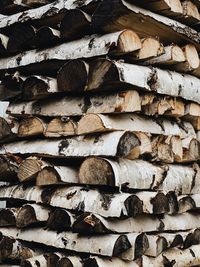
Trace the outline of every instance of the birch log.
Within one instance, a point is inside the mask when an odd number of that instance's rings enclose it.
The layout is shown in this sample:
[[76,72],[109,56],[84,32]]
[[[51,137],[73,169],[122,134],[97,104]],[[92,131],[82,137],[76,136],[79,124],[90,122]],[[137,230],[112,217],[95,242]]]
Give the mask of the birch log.
[[62,44],[58,46],[39,51],[35,50],[31,50],[20,54],[16,56],[0,60],[1,69],[7,69],[21,67],[34,63],[40,63],[44,61],[51,60],[67,60],[79,58],[86,58],[106,55],[109,54],[113,54],[117,55],[122,54],[126,54],[138,50],[141,46],[141,41],[138,46],[138,35],[130,30],[125,30],[121,31],[104,35],[98,35],[88,36],[78,40]]
[[188,0],[184,0],[182,3],[183,9],[183,13],[185,17],[185,23],[189,24],[191,25],[199,22],[200,20],[200,15],[197,7],[192,1]]
[[134,189],[147,189],[169,191],[175,191],[179,193],[185,194],[189,194],[193,192],[199,192],[200,172],[194,168],[178,165],[169,165],[157,166],[145,161],[139,160],[135,160],[119,159],[118,162],[100,158],[87,158],[82,164],[80,168],[79,175],[79,182],[85,184],[106,185],[110,185],[119,187],[124,186]]
[[108,2],[104,1],[100,4],[96,10],[92,21],[96,31],[97,30],[101,29],[107,32],[120,29],[125,28],[133,29],[143,37],[146,37],[147,35],[146,29],[148,29],[148,35],[155,36],[159,35],[161,41],[168,43],[169,41],[169,35],[170,37],[170,41],[178,44],[183,41],[196,43],[198,47],[199,39],[199,34],[195,31],[188,27],[180,23],[138,7],[123,0],[118,0],[117,2],[115,1]]
[[130,256],[130,260],[141,256],[148,247],[148,241],[145,234],[136,234],[134,233],[126,235],[110,235],[90,237],[78,236],[77,234],[69,232],[63,232],[59,234],[55,232],[36,228],[34,231],[34,235],[32,235],[32,230],[20,231],[14,228],[9,228],[9,233],[7,228],[1,228],[1,232],[5,235],[8,234],[14,238],[18,237],[16,238],[26,241],[31,242],[35,242],[59,248],[80,252],[90,253],[98,255],[109,256],[116,256],[120,258],[125,257],[120,253],[127,251],[126,257]]
[[54,137],[71,136],[76,135],[76,133],[77,125],[75,121],[68,117],[62,117],[60,118],[55,118],[51,120],[48,124],[45,132],[44,133],[45,136],[48,137]]
[[68,266],[68,265],[72,267],[81,267],[83,266],[83,262],[81,258],[76,256],[64,256],[58,260],[56,267]]
[[200,198],[198,194],[193,194],[191,195],[179,196],[178,198],[179,212],[185,212],[192,209],[196,210],[195,209],[199,210],[200,206]]
[[175,231],[182,231],[194,229],[199,227],[200,223],[199,222],[200,216],[196,214],[184,213],[185,214],[173,215],[166,215],[160,219],[156,217],[152,217],[145,215],[138,216],[135,218],[130,218],[122,220],[113,220],[106,219],[98,215],[90,214],[83,214],[78,217],[74,223],[72,227],[73,231],[77,233],[87,234],[91,234],[120,233],[129,233],[136,232],[134,233],[146,232],[150,232],[171,231],[172,228],[174,232]]
[[[122,260],[117,258],[113,258],[109,259],[103,258],[93,256],[89,256],[91,257],[87,259],[84,262],[84,267],[110,267],[114,266],[119,267],[125,266],[130,267],[139,267],[138,263],[138,259],[136,262],[130,261],[122,261]],[[151,265],[150,267],[152,267]]]
[[3,227],[16,226],[16,218],[18,211],[18,209],[16,208],[6,208],[4,209],[0,209],[0,227]]
[[60,31],[57,30],[53,28],[46,26],[42,26],[44,27],[39,28],[36,33],[34,42],[36,47],[41,48],[50,47],[55,45],[59,43],[60,41]]
[[48,188],[44,189],[37,187],[29,187],[25,189],[20,185],[9,187],[4,187],[0,188],[0,199],[18,199],[40,203],[47,204],[53,207],[62,208],[76,212],[92,212],[103,216],[104,217],[113,217],[117,218],[122,217],[134,217],[142,213],[153,214],[161,214],[170,212],[169,208],[173,205],[177,205],[175,196],[168,194],[153,192],[140,192],[136,194],[124,193],[117,194],[102,192],[93,189],[87,190],[82,187],[65,187],[49,190]]
[[[119,62],[110,61],[106,59],[99,59],[93,64],[97,66],[93,69],[88,80],[89,81],[85,90],[89,91],[93,90],[97,90],[103,88],[104,90],[112,86],[119,88],[119,86],[127,85],[135,87],[139,89],[144,89],[148,91],[158,92],[156,93],[179,97],[199,103],[200,103],[198,88],[200,83],[199,79],[189,75],[184,75],[174,72],[167,71],[156,68],[141,66]],[[113,74],[111,75],[107,75],[111,70]],[[188,87],[189,89],[190,92],[188,92]]]
[[6,56],[7,54],[7,48],[9,37],[3,34],[0,34],[0,55],[2,56]]
[[64,209],[58,208],[54,210],[52,210],[49,214],[49,215],[46,226],[47,226],[48,229],[53,230],[59,232],[66,231],[70,230],[74,221],[74,217],[73,214]]
[[0,180],[2,181],[14,183],[18,180],[17,177],[18,167],[18,163],[11,158],[7,156],[1,156],[0,159]]
[[37,136],[43,135],[47,126],[47,123],[43,119],[36,117],[26,117],[28,118],[24,118],[19,124],[18,131],[17,135],[20,137],[24,137]]
[[134,133],[126,131],[117,131],[119,132],[114,132],[100,135],[84,137],[77,137],[60,140],[51,140],[53,141],[45,140],[29,141],[15,142],[8,144],[4,145],[4,147],[0,149],[0,154],[5,154],[5,148],[7,152],[14,154],[18,154],[25,155],[25,154],[32,155],[44,155],[48,157],[66,157],[70,158],[79,157],[86,157],[92,155],[101,156],[120,157],[125,157],[130,156],[134,149],[138,149],[139,143],[139,139]]
[[40,206],[42,205],[32,204],[26,204],[21,207],[17,213],[16,220],[16,226],[19,228],[25,228],[29,226],[36,225],[43,223],[46,223],[48,219],[50,210],[48,207]]

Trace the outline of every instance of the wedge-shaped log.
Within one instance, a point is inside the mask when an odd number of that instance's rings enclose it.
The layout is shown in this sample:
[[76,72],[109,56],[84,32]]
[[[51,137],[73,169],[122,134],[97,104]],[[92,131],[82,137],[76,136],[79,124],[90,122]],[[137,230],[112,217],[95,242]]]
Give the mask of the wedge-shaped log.
[[[166,215],[160,219],[160,218],[144,215],[138,216],[135,218],[130,218],[122,220],[116,219],[106,219],[98,215],[90,214],[86,213],[79,216],[74,223],[72,227],[73,231],[77,233],[88,234],[96,234],[115,233],[150,232],[171,231],[173,228],[173,231],[183,231],[192,229],[199,228],[200,223],[199,222],[200,216],[195,214],[186,213],[177,215]],[[182,222],[182,224],[179,223]]]
[[0,209],[0,227],[3,227],[16,226],[16,217],[18,212],[18,208],[7,208],[3,209]]
[[118,131],[115,132],[93,136],[83,137],[82,136],[60,140],[51,140],[53,141],[46,140],[30,141],[14,142],[6,145],[0,150],[0,154],[5,154],[5,148],[7,152],[14,154],[21,154],[44,155],[50,157],[66,157],[70,158],[77,157],[86,157],[92,155],[97,155],[116,157],[126,157],[130,156],[134,149],[137,149],[140,144],[138,137],[134,133],[126,131]]
[[199,210],[200,206],[200,198],[198,194],[193,194],[191,195],[179,196],[178,199],[179,212],[182,213],[192,209],[196,210],[195,209]]
[[[114,30],[118,30],[124,28],[128,28],[134,30],[142,36],[145,37],[148,35],[153,36],[160,36],[161,41],[169,43],[169,35],[170,37],[170,41],[178,44],[183,42],[182,40],[196,43],[198,46],[199,40],[199,36],[197,32],[186,26],[180,23],[149,11],[135,6],[136,5],[131,4],[124,0],[119,0],[117,1],[113,0],[108,3],[107,1],[103,1],[96,10],[92,21],[95,28],[97,30],[101,29],[107,32],[111,32]],[[146,28],[149,29],[147,34]]]
[[106,55],[109,54],[113,54],[117,55],[126,54],[137,50],[141,48],[141,42],[137,34],[130,30],[125,30],[121,31],[104,35],[95,35],[87,37],[74,41],[62,44],[58,46],[44,50],[39,51],[35,50],[28,51],[16,56],[0,60],[1,67],[0,68],[3,69],[15,68],[25,66],[34,63],[39,63],[43,61],[52,60],[67,60],[79,58],[86,58]]
[[38,225],[36,224],[46,223],[48,219],[50,210],[48,207],[46,207],[36,204],[25,204],[25,205],[21,207],[17,213],[16,220],[16,226],[19,228],[25,228],[32,225]]
[[64,209],[60,208],[56,208],[58,209],[52,210],[49,214],[49,215],[46,226],[47,226],[48,229],[53,230],[59,232],[66,231],[70,230],[74,221],[75,220],[73,215],[68,211]]
[[119,186],[117,187],[126,186],[129,188],[138,189],[153,189],[167,191],[174,191],[185,194],[189,194],[193,192],[199,193],[200,173],[197,169],[189,167],[178,165],[169,165],[157,166],[150,163],[146,161],[139,160],[135,160],[119,159],[118,162],[106,159],[100,158],[94,158],[92,157],[85,160],[82,164],[80,168],[79,175],[79,182],[83,184],[104,185]]
[[138,234],[134,233],[126,235],[110,235],[90,237],[78,236],[77,234],[69,232],[63,232],[59,234],[55,232],[41,229],[37,228],[34,231],[34,235],[31,234],[33,230],[29,229],[24,231],[17,230],[16,228],[5,229],[7,228],[0,228],[1,232],[5,235],[8,235],[21,240],[31,242],[35,242],[58,248],[66,249],[71,250],[78,252],[83,252],[100,255],[113,257],[111,256],[124,257],[121,253],[127,251],[126,256],[127,257],[129,256],[130,260],[141,256],[148,247],[148,241],[146,235],[142,234]]
[[25,182],[33,179],[36,178],[36,185],[40,186],[54,184],[66,183],[70,183],[74,184],[78,183],[78,172],[76,168],[75,167],[67,166],[59,166],[51,164],[40,159],[35,157],[30,157],[23,161],[20,165],[18,171],[18,177],[21,182]]

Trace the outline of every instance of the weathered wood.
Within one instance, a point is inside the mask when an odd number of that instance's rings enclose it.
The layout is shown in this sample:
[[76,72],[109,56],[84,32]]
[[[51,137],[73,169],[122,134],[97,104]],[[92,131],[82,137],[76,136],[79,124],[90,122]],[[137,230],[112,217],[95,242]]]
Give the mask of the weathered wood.
[[[169,165],[157,166],[145,161],[139,160],[132,160],[122,159],[118,160],[118,162],[100,158],[92,158],[85,159],[80,168],[79,175],[79,182],[85,184],[108,185],[120,187],[123,186],[127,186],[128,188],[139,189],[147,189],[169,191],[175,191],[179,193],[185,194],[189,194],[193,192],[199,192],[200,175],[199,171],[190,167],[183,166],[179,165]],[[98,180],[93,178],[98,177]]]
[[50,209],[47,207],[42,206],[37,204],[27,204],[23,206],[22,206],[17,213],[16,220],[16,226],[19,228],[25,228],[29,226],[36,225],[40,224],[41,223],[47,222],[49,215]]
[[23,161],[22,162],[19,166],[19,168],[17,174],[19,181],[22,182],[29,181],[35,178],[36,178],[37,175],[40,170],[41,172],[42,166],[42,161],[37,158],[33,157],[30,157]]
[[137,216],[136,218],[130,218],[123,220],[106,219],[98,215],[90,214],[83,214],[78,217],[74,223],[72,227],[74,232],[78,233],[91,234],[115,233],[150,232],[171,231],[173,228],[173,231],[183,231],[198,228],[200,224],[199,221],[200,216],[196,214],[184,213],[185,214],[173,215],[166,215],[160,219],[156,217],[150,217],[146,215]]
[[16,218],[18,211],[18,209],[17,208],[13,208],[9,209],[10,208],[6,208],[4,209],[0,209],[0,227],[3,227],[16,226]]
[[36,63],[40,63],[44,61],[53,60],[67,60],[79,58],[86,58],[106,55],[108,54],[117,55],[126,54],[135,51],[139,49],[138,45],[135,41],[137,35],[133,31],[129,30],[125,30],[121,31],[104,35],[94,35],[70,42],[62,44],[58,46],[44,50],[36,51],[38,50],[31,50],[20,54],[16,56],[0,60],[0,70],[21,67],[31,64]]
[[0,156],[0,180],[2,181],[14,183],[18,180],[17,177],[18,168],[18,164],[13,158],[8,156]]
[[[95,12],[92,22],[96,30],[102,29],[107,32],[118,30],[123,28],[127,28],[135,30],[140,36],[147,37],[147,35],[153,36],[155,37],[159,35],[161,41],[166,43],[173,42],[178,44],[184,42],[182,41],[196,43],[199,50],[199,34],[195,31],[188,27],[178,22],[172,20],[160,15],[158,15],[149,11],[135,6],[123,0],[114,1],[104,1],[100,4]],[[148,34],[146,30],[146,29],[148,29]]]
[[60,33],[61,37],[67,40],[71,40],[79,38],[91,33],[91,16],[88,14],[79,9],[73,9],[71,10],[67,10],[65,13],[65,15],[61,22],[60,27]]
[[44,133],[45,136],[48,137],[54,137],[71,136],[76,135],[76,130],[77,126],[76,122],[71,119],[68,117],[62,117],[60,118],[55,118],[51,120],[48,124]]
[[119,131],[110,133],[93,136],[84,137],[80,136],[61,140],[46,140],[28,141],[14,142],[9,144],[5,144],[3,148],[0,149],[0,154],[5,154],[5,148],[7,152],[14,154],[18,154],[25,155],[25,154],[32,155],[44,155],[48,157],[66,157],[70,158],[79,157],[86,157],[92,155],[100,156],[121,157],[128,157],[132,152],[136,148],[140,145],[138,137],[134,133],[126,131]]
[[22,85],[22,96],[24,100],[31,100],[43,98],[55,93],[58,93],[57,83],[56,79],[51,78],[49,77],[35,76],[31,76],[26,79],[25,80]]
[[[59,248],[67,249],[79,252],[83,252],[90,253],[98,255],[111,256],[116,256],[121,258],[128,257],[132,260],[141,256],[148,247],[148,241],[146,235],[142,234],[136,234],[134,233],[126,235],[108,235],[102,236],[88,237],[80,236],[74,233],[68,232],[57,233],[55,232],[36,228],[34,231],[34,235],[32,234],[32,230],[20,231],[14,228],[9,228],[9,235],[15,238],[18,238],[22,240],[31,242],[33,241],[50,246],[53,246]],[[4,234],[8,234],[8,229],[4,228],[1,228],[1,232]],[[127,253],[123,254],[121,253],[127,251]]]
[[4,118],[0,117],[0,143],[3,143],[8,142],[14,140],[18,131],[19,124],[17,120],[14,118],[10,117]]
[[74,267],[83,267],[83,261],[80,257],[74,256],[62,256],[58,261],[56,267],[62,267],[64,266],[69,267],[67,266]]
[[44,26],[37,30],[34,41],[36,47],[43,48],[52,46],[56,44],[60,41],[60,31],[57,30],[50,27]]
[[19,124],[17,135],[20,137],[26,137],[42,135],[45,131],[47,126],[46,122],[42,119],[37,117],[26,117],[28,118],[24,118]]
[[70,230],[72,225],[74,221],[74,217],[71,213],[64,209],[58,208],[49,213],[49,217],[46,225],[48,229],[53,230],[59,232],[66,231]]

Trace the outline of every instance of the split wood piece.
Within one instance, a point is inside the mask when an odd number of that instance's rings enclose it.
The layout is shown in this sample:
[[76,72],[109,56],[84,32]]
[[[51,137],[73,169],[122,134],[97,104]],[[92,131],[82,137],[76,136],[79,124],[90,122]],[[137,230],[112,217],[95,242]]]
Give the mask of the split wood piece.
[[199,78],[200,78],[200,64],[199,67],[191,72],[191,74]]
[[141,215],[134,218],[130,218],[122,220],[116,219],[112,219],[104,218],[99,215],[86,213],[78,216],[72,227],[73,232],[84,234],[95,234],[118,233],[133,233],[150,232],[171,231],[173,228],[173,231],[182,231],[194,229],[199,228],[200,224],[199,219],[200,219],[200,215],[187,213],[175,215],[166,215],[162,218],[157,217],[148,215]]
[[35,35],[35,31],[36,31],[31,25],[23,24],[15,24],[17,25],[13,26],[12,32],[9,38],[7,46],[7,52],[11,54],[15,54],[24,50],[26,50],[32,48],[34,43]]
[[200,61],[199,56],[197,50],[195,46],[191,44],[188,44],[182,48],[185,55],[186,61],[184,62],[179,63],[174,66],[173,65],[173,69],[179,72],[185,73],[189,73],[193,71],[199,67],[200,65]]
[[16,217],[16,226],[19,228],[25,228],[29,226],[36,225],[43,223],[46,223],[48,219],[50,210],[48,207],[46,207],[36,204],[27,204],[23,206],[22,206],[19,210]]
[[[181,128],[178,124],[166,119],[161,119],[154,120],[150,118],[137,115],[127,114],[122,114],[117,116],[97,114],[86,114],[78,123],[77,133],[80,135],[83,135],[91,133],[111,131],[118,130],[126,130],[135,131],[154,134],[163,135],[176,135],[182,137],[180,138],[185,138],[189,136],[189,135],[194,138],[196,137],[194,130],[190,123],[189,124],[185,123],[185,130],[181,129]],[[188,136],[188,130],[190,133]]]
[[16,1],[12,0],[4,0],[0,5],[0,13],[4,14],[5,15],[10,15],[26,10],[30,8],[37,7],[47,4],[52,1],[44,0],[20,0]]
[[177,165],[169,165],[157,166],[145,161],[140,160],[136,160],[120,159],[117,162],[106,159],[92,157],[85,160],[82,164],[80,168],[79,175],[79,182],[82,184],[105,185],[115,186],[119,187],[124,186],[134,189],[153,190],[163,190],[164,192],[175,191],[184,194],[197,193],[199,192],[200,174],[199,169],[185,166]]
[[130,30],[125,30],[121,31],[104,35],[94,35],[77,40],[65,43],[55,47],[39,51],[35,50],[31,50],[23,53],[16,56],[4,59],[0,59],[0,69],[7,69],[21,67],[31,64],[36,63],[40,63],[44,61],[53,60],[67,60],[79,58],[86,58],[107,55],[107,54],[118,55],[126,54],[137,50],[141,48],[141,42],[137,34]]
[[66,210],[62,208],[58,208],[54,210],[52,210],[49,214],[49,216],[47,221],[46,226],[48,229],[53,230],[59,232],[67,231],[71,229],[72,225],[74,222],[74,217],[71,213]]
[[[137,262],[141,260],[131,261],[124,261],[118,258],[113,258],[115,257],[109,258],[111,259],[97,257],[93,256],[89,256],[91,257],[85,260],[84,259],[83,267],[113,267],[111,266],[119,267],[123,266],[132,267],[138,267],[140,266]],[[153,266],[148,266],[151,267]],[[61,267],[60,265],[59,267]]]
[[195,130],[200,131],[200,117],[198,117],[190,119],[190,121],[193,126]]
[[162,55],[154,57],[143,62],[144,65],[158,65],[165,66],[175,65],[175,64],[184,62],[186,60],[185,55],[182,49],[178,45],[172,44],[168,46],[165,46],[164,48],[164,52]]
[[4,154],[5,150],[10,153],[14,154],[29,155],[37,155],[41,156],[44,155],[47,157],[56,157],[75,158],[80,157],[95,156],[122,157],[126,157],[130,156],[134,151],[134,149],[138,149],[140,142],[138,138],[134,133],[127,131],[118,131],[99,135],[89,136],[81,136],[70,138],[58,140],[44,140],[28,141],[14,142],[9,144],[5,144],[0,150],[0,154]]
[[188,24],[188,25],[192,25],[197,23],[200,22],[200,14],[197,7],[192,1],[188,0],[184,0],[182,3],[184,19],[184,22]]
[[75,121],[68,117],[63,117],[59,118],[55,118],[51,120],[48,124],[44,133],[43,134],[47,137],[57,137],[68,136],[72,136],[76,135],[77,124]]
[[44,26],[39,29],[38,29],[36,33],[34,42],[36,47],[39,48],[43,48],[52,46],[56,44],[60,41],[60,31],[57,30],[47,26]]
[[14,160],[15,158],[10,155],[3,155],[5,156],[0,156],[0,181],[8,182],[13,183],[14,183],[18,181],[17,177],[18,169],[18,163]]
[[0,143],[3,143],[11,141],[15,139],[16,139],[17,134],[19,125],[18,120],[14,118],[10,117],[4,118],[0,117]]
[[[60,0],[37,8],[28,10],[28,11],[15,14],[8,17],[8,16],[1,15],[0,18],[0,27],[3,28],[9,27],[15,24],[15,23],[19,23],[21,22],[23,23],[28,21],[32,23],[40,21],[39,25],[45,25],[45,24],[49,26],[52,25],[56,25],[60,22],[63,17],[63,12],[60,12],[64,9],[68,9],[83,8],[88,6],[94,1],[92,0],[87,0],[81,3],[81,4],[74,0],[70,1]],[[54,10],[53,14],[51,11]]]
[[[19,241],[18,241],[14,238],[10,237],[9,233],[7,236],[2,236],[1,240],[0,241],[0,259],[3,260],[8,260],[8,259],[13,260],[17,260],[26,259],[37,255],[41,252],[38,250],[32,249],[28,247]],[[4,264],[3,266],[5,266]]]
[[7,208],[3,209],[0,209],[0,227],[16,226],[16,218],[18,211],[18,209],[16,208]]
[[55,93],[58,93],[57,83],[56,79],[48,77],[36,76],[31,76],[24,80],[24,81],[21,87],[22,89],[22,98],[25,100],[33,100],[43,98]]
[[175,196],[171,196],[171,194],[167,194],[154,192],[140,192],[136,194],[120,193],[122,194],[109,194],[105,192],[101,192],[92,189],[88,190],[82,187],[64,187],[50,190],[49,188],[44,189],[37,187],[32,187],[24,188],[20,185],[9,187],[0,187],[0,199],[18,199],[40,203],[47,204],[53,207],[60,208],[64,208],[73,211],[92,212],[103,216],[104,217],[134,217],[139,214],[143,213],[156,214],[161,214],[170,212],[169,208],[173,205],[173,206],[177,205]]
[[184,42],[191,42],[196,43],[199,50],[199,39],[200,37],[198,33],[190,28],[180,23],[173,20],[144,9],[134,6],[136,5],[131,4],[124,0],[119,0],[117,1],[113,0],[108,2],[104,1],[99,5],[95,12],[93,16],[92,22],[96,31],[100,29],[106,32],[110,32],[124,28],[132,29],[136,31],[139,35],[143,37],[147,37],[147,33],[146,29],[148,29],[148,36],[159,36],[161,41],[165,43],[173,42],[178,44]]
[[200,263],[200,258],[199,253],[200,245],[195,245],[185,250],[181,250],[177,248],[173,248],[167,251],[162,253],[161,255],[154,259],[151,259],[152,266],[162,267],[163,266],[169,266],[178,267],[182,266],[186,267],[199,265]]
[[18,173],[18,177],[21,182],[23,182],[31,180],[36,177],[36,185],[39,186],[54,184],[71,183],[77,184],[78,182],[78,173],[76,169],[77,168],[65,166],[56,166],[44,161],[34,157],[30,157],[22,162],[19,167]]
[[18,72],[16,72],[12,75],[5,75],[2,79],[1,77],[0,86],[0,100],[2,101],[9,100],[13,98],[21,95],[21,86],[23,82],[23,78],[21,78]]
[[177,160],[177,162],[189,162],[196,161],[200,159],[200,142],[196,139],[192,139],[189,144],[189,147],[184,149],[183,152],[183,158],[181,160]]
[[64,17],[61,22],[60,27],[60,33],[61,37],[67,40],[71,40],[79,38],[89,34],[92,32],[91,25],[91,16],[88,14],[79,9],[73,9],[71,10],[67,10],[65,13]]
[[125,255],[132,260],[139,257],[143,255],[145,251],[148,247],[148,240],[145,234],[141,234],[133,233],[125,235],[104,235],[96,236],[92,237],[80,236],[76,233],[66,232],[57,233],[53,231],[50,231],[37,228],[34,229],[34,236],[32,233],[32,229],[28,229],[24,231],[17,230],[16,228],[1,228],[0,230],[4,235],[8,234],[14,238],[17,238],[24,241],[41,243],[46,245],[78,252],[82,252],[111,257],[116,256],[120,258],[126,257],[121,253],[126,251]]
[[[74,256],[61,256],[56,265],[56,267],[62,267],[64,266],[69,267],[67,266],[74,267],[83,267],[83,261],[80,257]],[[52,267],[54,267],[53,265]]]
[[0,34],[0,56],[6,56],[7,54],[7,49],[9,37],[3,34]]
[[195,210],[195,209],[199,210],[200,208],[200,198],[199,194],[192,194],[194,195],[179,196],[178,199],[179,212],[181,213],[185,212],[189,210]]
[[29,137],[34,136],[43,135],[46,129],[47,125],[47,123],[43,119],[36,117],[26,117],[28,118],[24,118],[21,122],[20,120],[17,134],[20,137]]
[[185,99],[200,103],[200,97],[199,88],[200,80],[193,76],[185,74],[185,75],[170,71],[160,70],[162,69],[134,65],[121,62],[117,61],[111,61],[107,59],[98,59],[93,62],[94,66],[92,72],[87,80],[83,89],[87,91],[98,90],[105,90],[111,88],[118,88],[122,86],[130,86],[145,90],[176,97],[181,97]]
[[150,58],[160,56],[163,54],[164,54],[164,48],[162,44],[160,43],[158,39],[150,37],[149,37],[142,39],[142,48],[138,51],[133,53],[133,56],[131,52],[131,54],[127,56],[128,60],[135,61],[139,60],[141,61],[146,60]]
[[[144,94],[146,95],[141,95],[141,99],[142,103],[141,102],[142,108],[142,113],[148,116],[159,115],[163,115],[173,117],[181,117],[185,115],[185,103],[180,99],[174,98],[167,96],[164,97],[162,96],[157,97],[151,94]],[[194,103],[195,104],[198,106],[198,104]]]

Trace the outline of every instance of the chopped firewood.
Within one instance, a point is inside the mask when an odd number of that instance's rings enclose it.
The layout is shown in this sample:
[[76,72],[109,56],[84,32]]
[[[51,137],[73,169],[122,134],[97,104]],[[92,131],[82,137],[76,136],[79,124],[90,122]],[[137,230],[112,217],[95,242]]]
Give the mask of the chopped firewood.
[[34,42],[36,47],[42,48],[52,46],[59,42],[60,38],[60,31],[57,30],[50,27],[44,26],[40,28],[36,33]]
[[58,208],[54,210],[53,210],[49,213],[49,217],[46,225],[48,229],[53,230],[59,232],[66,231],[70,230],[75,219],[73,215],[65,209]]
[[43,134],[47,137],[54,137],[71,136],[76,135],[76,131],[77,125],[73,120],[68,117],[63,117],[59,118],[55,118],[51,120],[48,124],[44,133]]
[[18,209],[17,208],[13,208],[9,209],[10,208],[6,208],[4,209],[0,209],[0,227],[3,227],[16,226],[16,218],[18,211]]
[[191,25],[196,23],[200,21],[200,14],[197,7],[192,1],[188,0],[184,0],[182,3],[183,9],[183,13],[185,20],[187,24],[191,24]]
[[18,168],[18,164],[9,157],[8,158],[5,154],[4,156],[0,156],[0,181],[2,181],[14,183],[18,180],[17,178]]
[[17,133],[19,137],[27,137],[41,135],[45,132],[47,125],[44,120],[41,119],[37,117],[26,117],[28,118],[24,118],[19,124],[18,131],[18,133]]

